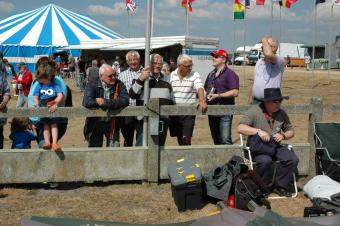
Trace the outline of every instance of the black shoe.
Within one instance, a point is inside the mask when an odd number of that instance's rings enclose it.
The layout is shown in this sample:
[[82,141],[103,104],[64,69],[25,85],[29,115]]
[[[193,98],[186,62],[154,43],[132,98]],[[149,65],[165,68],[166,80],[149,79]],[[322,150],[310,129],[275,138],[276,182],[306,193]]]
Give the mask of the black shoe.
[[292,196],[291,191],[290,193],[287,189],[280,187],[278,187],[276,188],[272,191],[282,197],[290,197]]

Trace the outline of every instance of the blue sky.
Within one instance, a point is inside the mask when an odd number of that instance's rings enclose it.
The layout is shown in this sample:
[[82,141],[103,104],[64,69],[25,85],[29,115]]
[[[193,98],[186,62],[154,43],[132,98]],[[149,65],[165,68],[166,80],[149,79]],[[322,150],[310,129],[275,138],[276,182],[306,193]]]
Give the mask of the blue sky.
[[[190,16],[190,35],[194,36],[211,37],[216,37],[220,39],[220,47],[231,51],[244,43],[244,27],[246,27],[245,37],[246,45],[253,45],[260,40],[262,36],[270,35],[271,19],[271,7],[270,0],[266,0],[265,6],[258,6],[252,5],[246,16],[246,21],[241,20],[233,21],[233,0],[196,0],[193,4],[193,12]],[[138,7],[135,13],[131,14],[130,19],[130,29],[128,29],[127,16],[123,0],[84,0],[80,1],[68,0],[57,0],[53,1],[41,0],[17,0],[13,1],[0,1],[0,20],[4,19],[10,15],[27,11],[52,3],[72,11],[90,16],[99,22],[126,37],[130,34],[130,37],[144,37],[145,31],[146,9],[146,0],[137,0]],[[282,31],[280,41],[307,44],[312,44],[314,39],[314,0],[300,0],[289,9],[282,9]],[[185,35],[185,16],[184,9],[180,6],[181,0],[155,0],[154,27],[154,36]],[[317,28],[316,43],[329,43],[330,28],[332,31],[332,36],[340,35],[340,6],[334,6],[334,20],[331,22],[331,11],[330,0],[326,0],[325,4],[319,4],[317,11]],[[273,32],[273,36],[279,38],[280,34],[279,11],[279,6],[275,4],[274,11]]]

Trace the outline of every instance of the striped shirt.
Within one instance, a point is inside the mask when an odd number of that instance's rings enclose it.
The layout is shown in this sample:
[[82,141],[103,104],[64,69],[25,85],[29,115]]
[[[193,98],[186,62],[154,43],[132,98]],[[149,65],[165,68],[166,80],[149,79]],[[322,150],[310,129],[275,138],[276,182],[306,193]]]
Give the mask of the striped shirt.
[[171,73],[170,78],[170,83],[173,89],[173,95],[172,99],[175,104],[196,104],[197,102],[196,98],[198,89],[201,88],[203,89],[203,85],[198,72],[192,72],[181,80],[180,79],[179,75],[177,73],[178,69],[177,69]]
[[[141,66],[138,71],[134,71],[129,68],[126,70],[122,72],[118,75],[119,80],[121,80],[124,84],[125,85],[127,90],[129,91],[132,85],[132,81],[136,79],[141,75],[141,70],[142,72],[143,67]],[[130,104],[130,105],[134,106],[136,105],[136,101],[130,98],[129,100]]]

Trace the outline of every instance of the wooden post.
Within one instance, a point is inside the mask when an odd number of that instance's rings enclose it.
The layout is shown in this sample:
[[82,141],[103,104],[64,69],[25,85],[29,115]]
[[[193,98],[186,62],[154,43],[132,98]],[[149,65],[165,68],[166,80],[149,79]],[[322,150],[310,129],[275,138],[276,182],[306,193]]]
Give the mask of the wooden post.
[[149,103],[147,105],[147,110],[149,111],[148,140],[147,165],[147,178],[148,182],[151,182],[158,183],[160,172],[160,159],[159,136],[159,116],[160,110],[159,99],[150,99]]
[[323,115],[323,101],[322,97],[313,97],[311,100],[311,112],[309,115],[309,119],[308,136],[308,140],[310,144],[311,149],[310,152],[310,163],[309,176],[314,176],[316,172],[315,169],[315,155],[316,149],[315,151],[314,134],[314,123],[322,121]]

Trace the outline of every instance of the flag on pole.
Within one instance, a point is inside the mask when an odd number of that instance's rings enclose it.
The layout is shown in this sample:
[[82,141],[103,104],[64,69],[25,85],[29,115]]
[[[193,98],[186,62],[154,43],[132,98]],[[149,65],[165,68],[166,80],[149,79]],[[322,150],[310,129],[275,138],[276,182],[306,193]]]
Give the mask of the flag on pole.
[[285,8],[290,8],[291,6],[292,5],[298,1],[299,0],[282,0],[282,6],[287,7]]
[[182,7],[187,8],[187,10],[191,13],[193,11],[192,6],[192,2],[194,2],[194,0],[182,0]]
[[333,4],[338,5],[340,5],[340,0],[334,0]]
[[315,3],[316,5],[320,3],[325,3],[325,0],[316,0]]
[[245,11],[245,6],[239,2],[241,1],[239,0],[234,0],[234,20],[237,19],[244,19]]
[[134,12],[136,9],[136,3],[132,0],[127,0],[125,1],[126,3],[126,7],[127,11],[129,11]]
[[265,4],[265,0],[256,0],[256,5],[264,5]]

